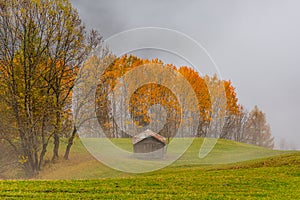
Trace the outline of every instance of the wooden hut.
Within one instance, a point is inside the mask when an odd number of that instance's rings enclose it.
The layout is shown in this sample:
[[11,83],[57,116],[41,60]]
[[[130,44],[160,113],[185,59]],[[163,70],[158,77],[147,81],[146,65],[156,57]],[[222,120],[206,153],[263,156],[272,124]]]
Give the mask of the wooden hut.
[[166,149],[166,138],[148,129],[148,130],[145,131],[133,137],[133,149],[135,154],[136,152],[136,156],[137,158],[146,159],[163,159],[165,155]]

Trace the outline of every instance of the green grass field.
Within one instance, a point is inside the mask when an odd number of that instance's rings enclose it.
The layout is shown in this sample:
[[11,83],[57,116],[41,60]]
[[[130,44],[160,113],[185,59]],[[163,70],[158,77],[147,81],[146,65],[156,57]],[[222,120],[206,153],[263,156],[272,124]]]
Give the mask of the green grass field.
[[[206,158],[202,159],[198,158],[199,149],[202,143],[202,139],[196,139],[194,143],[180,159],[168,167],[158,171],[144,174],[130,174],[116,171],[111,169],[100,163],[90,156],[78,140],[75,144],[70,160],[66,162],[61,162],[46,167],[39,177],[40,180],[18,181],[0,181],[0,199],[19,197],[25,199],[37,198],[38,199],[68,199],[72,198],[79,199],[300,199],[300,153],[291,151],[286,152],[282,151],[273,151],[249,145],[223,140],[219,140],[216,146],[213,150]],[[128,140],[121,140],[119,139],[113,142],[125,148],[128,148]]]

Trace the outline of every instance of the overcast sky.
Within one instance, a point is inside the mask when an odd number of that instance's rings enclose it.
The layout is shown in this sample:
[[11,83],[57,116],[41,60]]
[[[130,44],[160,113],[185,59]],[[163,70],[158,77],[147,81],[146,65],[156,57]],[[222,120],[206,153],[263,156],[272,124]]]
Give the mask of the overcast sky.
[[186,1],[179,0],[71,0],[87,27],[97,29],[106,38],[125,30],[142,27],[160,27],[173,29],[189,35],[205,47],[218,65],[223,78],[231,80],[237,89],[237,93],[240,103],[250,110],[257,104],[267,115],[267,119],[271,126],[273,134],[278,141],[284,137],[289,145],[300,149],[300,117],[298,117],[300,110],[300,62],[300,1],[296,0],[193,0]]

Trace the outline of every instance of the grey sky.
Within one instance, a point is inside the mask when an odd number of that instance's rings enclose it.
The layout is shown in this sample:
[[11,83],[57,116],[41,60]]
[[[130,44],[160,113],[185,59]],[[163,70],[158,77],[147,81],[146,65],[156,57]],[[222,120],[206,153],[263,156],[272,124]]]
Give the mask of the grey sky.
[[187,1],[181,0],[93,0],[87,1],[81,0],[70,0],[78,10],[87,27],[97,29],[106,38],[122,31],[138,27],[153,26],[174,29],[189,35],[203,45],[211,55],[219,67],[223,78],[231,80],[236,88],[240,102],[250,111],[256,103],[266,114],[274,135],[276,139],[285,138],[288,143],[300,149],[300,134],[298,122],[300,109],[300,78],[297,78],[300,74],[300,1],[296,0],[194,0]]

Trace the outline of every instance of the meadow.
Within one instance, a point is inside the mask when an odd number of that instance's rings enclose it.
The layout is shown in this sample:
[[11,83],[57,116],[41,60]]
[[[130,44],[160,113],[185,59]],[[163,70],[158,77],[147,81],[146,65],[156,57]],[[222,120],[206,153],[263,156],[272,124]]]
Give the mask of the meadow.
[[[258,147],[225,140],[219,140],[212,152],[204,159],[199,159],[198,154],[199,148],[202,143],[203,139],[196,139],[194,142],[181,158],[170,166],[161,170],[144,174],[130,174],[113,170],[94,159],[85,149],[78,139],[73,149],[70,160],[66,162],[60,162],[47,166],[36,180],[12,180],[0,181],[0,199],[12,198],[33,199],[68,199],[72,198],[79,199],[300,199],[300,153],[296,151],[280,151],[270,150]],[[124,139],[113,141],[120,146],[128,149],[128,140]]]

